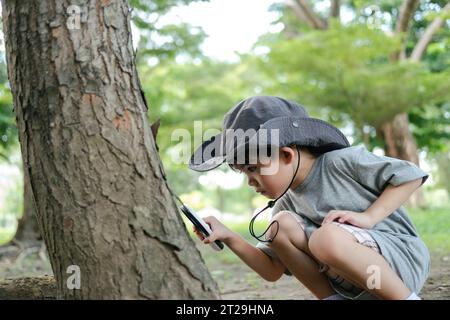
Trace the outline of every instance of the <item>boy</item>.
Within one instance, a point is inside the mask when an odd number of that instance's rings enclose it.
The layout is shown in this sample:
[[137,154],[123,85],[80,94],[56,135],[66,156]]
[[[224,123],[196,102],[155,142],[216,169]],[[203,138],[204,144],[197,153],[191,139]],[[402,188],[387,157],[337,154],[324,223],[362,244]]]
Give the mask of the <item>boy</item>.
[[[197,171],[208,171],[225,162],[246,175],[250,186],[263,195],[272,200],[267,207],[273,207],[271,224],[267,230],[268,241],[255,236],[260,241],[255,248],[212,216],[204,219],[210,226],[213,232],[203,243],[221,240],[252,269],[267,281],[277,281],[284,273],[293,275],[301,282],[319,299],[400,299],[419,300],[418,294],[428,276],[430,259],[428,251],[402,205],[415,190],[422,185],[428,176],[416,166],[406,161],[376,156],[361,147],[350,147],[346,138],[338,129],[323,121],[309,117],[302,106],[278,97],[258,96],[241,101],[225,115],[222,133],[205,142],[191,157],[190,168]],[[252,150],[260,151],[270,145],[272,152],[266,157],[251,155]],[[263,130],[276,131],[276,135],[263,139],[257,134]],[[246,139],[230,139],[229,132],[243,132]],[[253,134],[245,135],[250,130]]]

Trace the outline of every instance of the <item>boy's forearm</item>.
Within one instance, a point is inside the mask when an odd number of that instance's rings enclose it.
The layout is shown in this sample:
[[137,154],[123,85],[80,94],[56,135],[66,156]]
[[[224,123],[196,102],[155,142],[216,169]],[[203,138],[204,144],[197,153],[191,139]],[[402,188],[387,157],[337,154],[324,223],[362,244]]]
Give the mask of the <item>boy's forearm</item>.
[[249,243],[238,234],[234,233],[230,238],[224,241],[227,245],[238,257],[263,278],[267,280],[276,280],[280,271],[277,269],[271,259],[262,251]]
[[383,192],[380,196],[365,212],[370,215],[375,222],[375,224],[379,222],[385,218],[401,206],[422,183],[422,178],[396,186],[389,185]]

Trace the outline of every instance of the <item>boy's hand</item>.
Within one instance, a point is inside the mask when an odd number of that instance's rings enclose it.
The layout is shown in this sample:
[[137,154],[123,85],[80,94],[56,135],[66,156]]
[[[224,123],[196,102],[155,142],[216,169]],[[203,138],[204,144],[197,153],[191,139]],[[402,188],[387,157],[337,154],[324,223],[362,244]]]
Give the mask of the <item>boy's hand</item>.
[[232,231],[229,229],[224,225],[216,218],[212,216],[209,216],[202,219],[209,225],[209,226],[212,232],[208,238],[205,238],[202,233],[195,228],[195,225],[193,228],[194,233],[202,240],[204,244],[209,244],[217,240],[221,241],[226,243],[226,242],[230,237],[232,235]]
[[372,216],[364,212],[360,213],[351,211],[341,210],[331,210],[323,220],[322,225],[336,221],[340,223],[347,223],[361,228],[368,229],[373,228],[376,223],[372,217]]

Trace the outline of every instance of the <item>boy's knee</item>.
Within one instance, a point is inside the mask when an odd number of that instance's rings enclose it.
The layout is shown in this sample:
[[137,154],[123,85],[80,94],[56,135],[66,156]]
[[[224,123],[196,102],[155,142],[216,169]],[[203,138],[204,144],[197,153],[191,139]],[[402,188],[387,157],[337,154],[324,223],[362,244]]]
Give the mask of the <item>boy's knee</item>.
[[303,229],[300,224],[294,217],[292,212],[288,211],[281,211],[275,215],[270,222],[272,225],[269,229],[267,236],[271,239],[274,240],[268,244],[272,247],[285,244],[289,242],[297,246],[307,247],[307,239]]
[[280,211],[271,219],[270,223],[271,227],[269,228],[268,235],[270,239],[272,239],[276,236],[282,235],[285,236],[287,232],[288,226],[292,223],[292,219],[291,214],[289,211]]
[[323,263],[331,263],[343,256],[341,251],[343,248],[342,243],[343,233],[341,228],[335,225],[331,224],[326,224],[315,231],[311,236],[308,243],[309,249],[312,254],[320,261]]

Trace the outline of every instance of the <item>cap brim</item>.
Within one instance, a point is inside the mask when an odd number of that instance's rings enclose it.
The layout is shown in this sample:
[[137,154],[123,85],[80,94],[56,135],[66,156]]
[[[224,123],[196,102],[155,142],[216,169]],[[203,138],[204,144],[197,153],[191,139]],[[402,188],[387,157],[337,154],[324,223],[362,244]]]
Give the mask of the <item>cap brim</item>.
[[344,134],[338,129],[329,123],[319,119],[311,118],[283,117],[279,117],[268,121],[261,127],[269,130],[274,129],[281,128],[282,133],[280,135],[280,146],[284,146],[292,144],[303,146],[311,147],[322,152],[327,152],[351,146]]
[[203,172],[211,170],[216,168],[222,164],[225,160],[225,155],[220,154],[220,147],[222,136],[222,132],[206,141],[199,146],[191,157],[189,163],[189,168],[195,171]]
[[[224,148],[229,151],[222,151],[223,138],[224,132],[222,132],[203,143],[194,153],[190,158],[189,167],[190,169],[201,172],[208,171],[216,168],[226,161],[233,164],[236,155],[247,155],[245,147],[251,148],[255,146],[276,146],[280,147],[292,144],[314,148],[315,151],[322,153],[350,146],[349,142],[341,131],[332,125],[319,119],[300,117],[279,117],[270,120],[261,125],[259,129],[278,130],[280,135],[273,138],[271,134],[264,139],[264,134],[260,137],[256,134],[250,137],[248,141],[237,146],[232,144],[233,148]],[[240,158],[237,158],[238,164]]]

